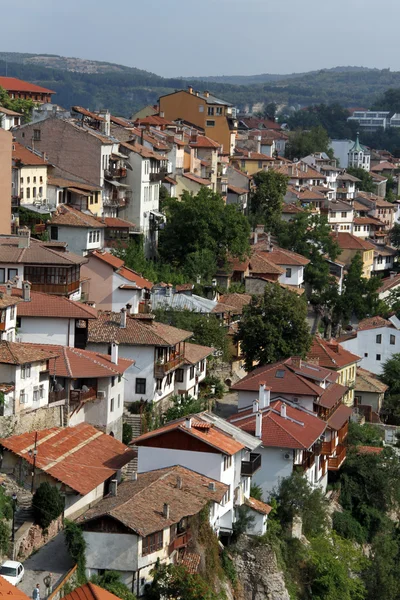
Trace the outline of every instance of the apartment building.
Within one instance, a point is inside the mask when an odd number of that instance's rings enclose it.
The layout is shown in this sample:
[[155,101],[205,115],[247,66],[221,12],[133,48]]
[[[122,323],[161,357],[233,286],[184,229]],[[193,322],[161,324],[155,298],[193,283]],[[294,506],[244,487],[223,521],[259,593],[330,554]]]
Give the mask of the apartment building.
[[12,77],[0,76],[0,87],[6,91],[11,99],[20,99],[31,100],[35,103],[50,103],[52,96],[55,92],[46,88]]

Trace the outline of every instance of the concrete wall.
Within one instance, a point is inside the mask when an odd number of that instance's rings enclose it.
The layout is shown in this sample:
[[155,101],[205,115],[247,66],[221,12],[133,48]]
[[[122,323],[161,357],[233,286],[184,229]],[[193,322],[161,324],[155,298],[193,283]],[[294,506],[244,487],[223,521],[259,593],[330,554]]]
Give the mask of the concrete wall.
[[[132,573],[138,569],[138,536],[134,534],[108,533],[103,533],[83,531],[83,536],[87,545],[85,554],[86,556],[86,566],[89,571],[89,575],[93,575],[93,570],[97,571],[99,569],[113,570]],[[132,585],[132,576],[130,582]]]
[[12,141],[13,137],[11,133],[0,128],[0,234],[10,234],[11,230],[11,203],[12,185]]
[[[58,241],[67,242],[68,246],[68,250],[79,255],[86,255],[88,250],[102,249],[104,246],[104,229],[100,228],[97,230],[84,227],[78,227],[58,226]],[[89,243],[89,233],[95,231],[99,231],[99,241]]]
[[[357,337],[343,341],[341,344],[344,348],[361,357],[361,362],[357,364],[363,368],[376,374],[381,374],[383,370],[383,365],[388,359],[392,358],[393,354],[400,352],[400,331],[394,328],[383,327],[370,330],[358,331]],[[395,345],[390,344],[390,335],[395,335]],[[380,344],[376,343],[376,336],[381,334],[382,340]],[[380,360],[377,359],[377,355],[380,355]]]
[[95,257],[88,255],[88,262],[81,266],[81,278],[84,279],[89,278],[89,300],[95,303],[96,307],[101,310],[112,310],[113,271],[112,267],[101,260]]
[[[27,204],[31,204],[36,200],[42,200],[47,199],[47,165],[36,166],[30,165],[20,168],[20,176],[19,187],[21,199],[21,205]],[[39,181],[41,177],[43,181]]]
[[45,344],[54,344],[74,347],[75,339],[75,319],[61,318],[21,317],[21,324],[18,330],[18,336],[22,342]]
[[36,410],[25,411],[16,415],[0,417],[0,437],[8,437],[12,435],[18,435],[26,432],[30,432],[57,426],[63,426],[63,406],[47,406]]
[[282,479],[290,476],[293,470],[293,458],[285,459],[284,456],[288,452],[292,457],[293,453],[292,450],[280,448],[261,448],[260,451],[262,458],[261,463],[261,467],[253,476],[252,481],[261,487],[263,492],[263,500],[268,502],[271,493],[279,484]]
[[[85,510],[103,498],[104,494],[104,483],[102,483],[90,492],[84,496],[82,496],[79,494],[67,494],[65,500],[65,506],[64,515],[67,519],[72,517],[76,518]],[[56,487],[59,487],[58,483]],[[53,482],[54,485],[54,479]]]

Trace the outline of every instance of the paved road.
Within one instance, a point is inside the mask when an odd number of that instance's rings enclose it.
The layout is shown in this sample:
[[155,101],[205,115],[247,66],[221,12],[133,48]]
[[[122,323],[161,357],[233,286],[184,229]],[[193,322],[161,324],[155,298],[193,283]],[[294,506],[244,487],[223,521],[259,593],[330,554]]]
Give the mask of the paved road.
[[218,399],[215,406],[214,411],[217,415],[223,418],[227,418],[233,414],[237,413],[238,407],[238,392],[230,392],[226,394],[225,393],[222,399]]
[[45,586],[42,579],[50,573],[52,574],[52,585],[54,589],[63,577],[73,566],[73,562],[69,555],[65,544],[63,532],[60,532],[56,537],[29,558],[24,563],[25,573],[23,581],[17,586],[30,597],[32,597],[32,593],[36,583],[40,583],[40,594],[41,598],[45,598]]

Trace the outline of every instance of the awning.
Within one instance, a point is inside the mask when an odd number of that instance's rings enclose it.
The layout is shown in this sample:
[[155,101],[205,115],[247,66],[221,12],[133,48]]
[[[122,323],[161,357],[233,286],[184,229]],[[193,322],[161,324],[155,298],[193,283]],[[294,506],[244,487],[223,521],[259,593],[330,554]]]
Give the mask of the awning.
[[329,418],[327,423],[328,427],[336,431],[340,430],[343,426],[349,419],[352,414],[353,410],[349,407],[343,404],[342,403],[330,418]]
[[162,213],[156,210],[151,210],[150,213],[154,215],[154,216],[158,218],[162,218],[164,220],[166,219],[165,215]]
[[131,186],[124,184],[123,184],[117,181],[111,180],[109,180],[105,179],[105,181],[111,185],[115,186],[116,187],[120,187],[127,188]]
[[80,189],[72,187],[68,187],[67,190],[80,195],[88,197],[91,196],[91,192],[84,191]]

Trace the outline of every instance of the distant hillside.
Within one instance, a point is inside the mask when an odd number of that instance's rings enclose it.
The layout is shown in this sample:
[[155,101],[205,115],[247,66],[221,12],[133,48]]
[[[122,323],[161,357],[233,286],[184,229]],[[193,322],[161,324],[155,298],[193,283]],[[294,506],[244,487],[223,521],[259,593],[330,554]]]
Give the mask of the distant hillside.
[[[76,104],[92,109],[107,108],[115,114],[128,117],[143,105],[156,103],[160,95],[191,85],[200,90],[207,89],[233,103],[241,110],[250,109],[256,104],[274,102],[281,104],[305,106],[322,102],[338,102],[345,106],[370,106],[381,93],[391,87],[400,87],[400,73],[388,69],[380,70],[357,67],[343,67],[300,74],[282,75],[265,75],[219,78],[165,78],[143,70],[110,63],[58,56],[0,52],[0,75],[16,76],[57,91],[55,102],[66,107]],[[261,78],[270,78],[267,82]]]

